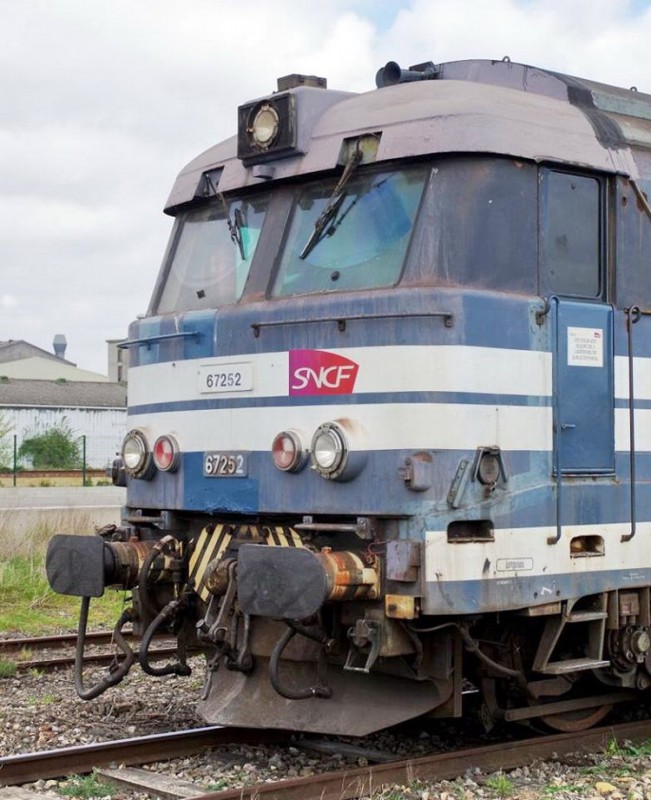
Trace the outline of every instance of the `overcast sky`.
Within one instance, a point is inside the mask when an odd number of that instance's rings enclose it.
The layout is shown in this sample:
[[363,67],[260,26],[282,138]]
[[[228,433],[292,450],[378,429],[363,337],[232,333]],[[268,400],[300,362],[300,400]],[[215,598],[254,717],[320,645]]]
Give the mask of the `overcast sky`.
[[13,0],[0,0],[0,339],[24,339],[50,351],[54,334],[65,333],[68,343],[67,357],[85,369],[106,373],[106,339],[125,336],[129,322],[146,308],[172,223],[161,211],[177,172],[194,156],[235,132],[237,105],[275,90],[276,77],[294,72],[326,76],[330,88],[361,91],[373,90],[376,69],[390,59],[406,65],[420,62],[502,57],[651,93],[651,0],[295,0]]

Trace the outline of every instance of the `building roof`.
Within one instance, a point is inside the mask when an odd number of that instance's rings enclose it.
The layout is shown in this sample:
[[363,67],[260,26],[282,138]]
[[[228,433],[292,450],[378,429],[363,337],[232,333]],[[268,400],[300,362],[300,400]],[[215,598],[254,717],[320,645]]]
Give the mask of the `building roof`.
[[0,363],[18,360],[37,356],[61,362],[70,366],[77,366],[72,362],[59,357],[54,354],[23,340],[4,340],[0,342]]
[[107,382],[20,379],[0,378],[0,407],[49,407],[72,408],[126,408],[126,387],[122,384]]
[[96,382],[106,382],[110,380],[107,376],[91,371],[81,369],[60,358],[46,358],[40,356],[27,356],[14,361],[8,361],[0,362],[0,380],[4,377],[19,379],[47,380],[54,381],[58,380]]

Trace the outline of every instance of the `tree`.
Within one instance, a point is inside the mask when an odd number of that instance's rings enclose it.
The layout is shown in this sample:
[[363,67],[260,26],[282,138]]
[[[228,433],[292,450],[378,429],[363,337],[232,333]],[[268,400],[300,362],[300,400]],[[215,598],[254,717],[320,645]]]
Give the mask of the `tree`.
[[79,469],[82,465],[80,451],[79,439],[65,421],[65,420],[40,432],[34,432],[23,440],[18,452],[19,457],[29,459],[35,469]]

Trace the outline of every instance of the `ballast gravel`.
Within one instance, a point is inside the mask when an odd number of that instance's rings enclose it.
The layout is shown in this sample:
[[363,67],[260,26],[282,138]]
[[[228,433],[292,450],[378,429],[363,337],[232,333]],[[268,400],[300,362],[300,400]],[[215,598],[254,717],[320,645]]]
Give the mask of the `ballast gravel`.
[[[134,668],[123,683],[93,701],[81,701],[75,694],[71,669],[40,673],[31,671],[0,680],[0,752],[2,756],[202,726],[204,722],[193,711],[204,679],[201,659],[195,659],[192,677],[151,679]],[[599,800],[651,800],[651,746],[631,748],[620,743],[603,753],[540,762],[502,774],[485,775],[470,768],[456,780],[429,784],[413,782],[408,785],[386,787],[373,795],[373,800],[468,800],[512,797],[521,800]],[[253,745],[238,744],[206,751],[198,755],[145,766],[147,770],[196,785],[197,793],[235,788],[246,785],[367,765],[365,756],[346,752],[320,753],[305,749],[298,740],[282,745]],[[468,724],[457,721],[441,721],[420,727],[378,733],[363,739],[342,739],[344,743],[390,753],[399,758],[419,757],[427,754],[481,744],[481,735],[474,731],[468,744]],[[40,797],[60,798],[67,785],[61,780],[42,780],[25,786]],[[155,800],[157,794],[115,788],[110,796],[115,800]]]

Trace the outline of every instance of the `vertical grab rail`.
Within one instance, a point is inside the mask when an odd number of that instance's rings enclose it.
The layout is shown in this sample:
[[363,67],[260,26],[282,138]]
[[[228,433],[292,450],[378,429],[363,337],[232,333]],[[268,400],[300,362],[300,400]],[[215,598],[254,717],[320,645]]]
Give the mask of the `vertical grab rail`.
[[551,310],[551,302],[555,302],[554,329],[553,388],[552,392],[553,404],[553,436],[555,455],[556,489],[556,536],[547,538],[547,544],[553,545],[560,541],[562,534],[562,482],[560,448],[560,366],[560,341],[559,332],[560,328],[559,317],[559,297],[553,296],[548,299],[548,306]]
[[556,537],[548,537],[547,544],[556,544],[560,541],[562,534],[562,484],[560,450],[560,403],[559,398],[560,374],[559,301],[559,297],[551,296],[546,299],[542,310],[536,312],[536,323],[542,325],[546,316],[550,313],[552,306],[552,301],[555,305],[554,326],[552,392],[553,434],[554,460],[554,469],[556,476]]
[[628,372],[629,414],[629,468],[630,490],[630,506],[631,528],[629,533],[622,535],[621,542],[627,542],[632,540],[636,533],[636,461],[635,438],[635,408],[634,375],[633,334],[633,325],[639,321],[644,312],[636,305],[625,309],[627,326]]

